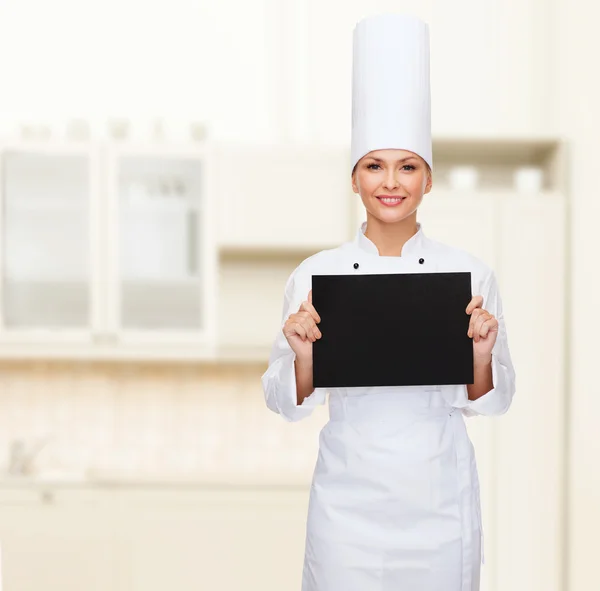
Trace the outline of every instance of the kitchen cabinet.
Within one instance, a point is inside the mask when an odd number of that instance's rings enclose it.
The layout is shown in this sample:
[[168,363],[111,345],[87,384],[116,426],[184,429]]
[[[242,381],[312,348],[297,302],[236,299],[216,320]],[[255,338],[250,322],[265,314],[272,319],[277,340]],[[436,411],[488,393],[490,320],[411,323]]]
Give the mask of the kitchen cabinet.
[[[375,0],[369,4],[369,13],[407,12],[423,19],[430,24],[432,115],[432,129],[435,135],[448,137],[527,136],[547,134],[554,123],[552,93],[552,71],[547,64],[555,43],[551,36],[553,14],[542,0],[460,0],[451,3],[437,0],[427,0],[416,5],[408,0]],[[349,136],[351,117],[352,33],[355,23],[367,15],[362,0],[347,0],[341,12],[336,4],[310,0],[300,6],[290,0],[272,3],[279,17],[272,25],[282,31],[276,39],[294,39],[293,43],[279,43],[273,53],[278,56],[277,66],[284,84],[277,85],[279,103],[285,104],[287,121],[303,123],[298,129],[279,126],[286,132],[315,143],[340,141]]]
[[299,588],[304,550],[305,523],[308,499],[308,485],[295,487],[225,487],[153,485],[155,486],[117,485],[108,486],[85,485],[41,490],[0,491],[0,525],[2,552],[3,591],[38,591],[42,589],[69,591],[106,591],[162,591],[166,588],[182,591],[196,591],[203,588],[226,591],[248,588],[269,591]]
[[499,137],[514,136],[532,136],[556,133],[552,94],[552,68],[548,67],[548,57],[556,44],[551,34],[554,26],[552,12],[543,0],[457,0],[456,2],[432,1],[430,14],[431,54],[432,128],[436,135],[453,137],[491,135]]
[[351,190],[350,154],[342,148],[289,144],[250,146],[221,144],[218,148],[215,180],[219,213],[219,245],[222,251],[247,251],[303,252],[307,256],[322,249],[335,247],[347,240],[352,233],[353,194]]
[[6,329],[30,329],[44,326],[50,328],[83,330],[88,329],[90,312],[95,305],[90,277],[94,265],[89,248],[92,236],[90,218],[96,204],[97,185],[94,180],[97,163],[94,152],[83,147],[49,153],[9,151],[4,154],[2,175],[4,179],[4,205],[2,218],[3,238],[3,296],[2,317]]
[[566,473],[565,464],[567,391],[566,387],[567,299],[567,224],[568,202],[562,193],[547,193],[540,196],[512,196],[502,200],[499,210],[501,224],[505,229],[499,243],[499,278],[502,283],[505,313],[517,375],[517,392],[512,410],[495,425],[495,448],[493,454],[495,481],[489,492],[497,509],[490,524],[496,539],[490,559],[495,569],[496,590],[518,589],[559,591],[563,589],[565,522],[564,508]]
[[211,348],[215,338],[217,250],[215,238],[211,178],[213,167],[210,150],[153,147],[148,145],[118,147],[112,144],[106,156],[107,183],[107,227],[112,238],[106,245],[108,287],[107,325],[109,334],[118,334],[122,344],[136,345],[163,343]]
[[168,587],[182,591],[195,591],[202,588],[226,591],[247,588],[271,591],[300,588],[308,494],[305,488],[274,489],[260,488],[158,492],[129,491],[125,493],[124,504],[128,509],[119,526],[119,536],[123,544],[123,562],[127,565],[126,590],[131,591],[160,591]]
[[265,255],[261,256],[241,257],[225,255],[221,257],[219,268],[219,324],[218,357],[234,355],[238,358],[247,357],[266,363],[274,340],[281,328],[281,324],[285,285],[289,275],[305,256],[301,253],[290,253],[286,256],[270,257]]
[[0,540],[2,556],[2,591],[38,591],[42,589],[68,591],[101,591],[122,589],[118,584],[118,545],[114,535],[113,514],[103,498],[92,490],[47,489],[34,487],[34,489],[0,490]]
[[210,144],[182,145],[95,143],[46,143],[1,144],[0,196],[4,205],[0,225],[3,240],[2,287],[0,297],[0,357],[135,358],[210,358],[215,349],[217,295],[217,255],[211,181],[213,170]]

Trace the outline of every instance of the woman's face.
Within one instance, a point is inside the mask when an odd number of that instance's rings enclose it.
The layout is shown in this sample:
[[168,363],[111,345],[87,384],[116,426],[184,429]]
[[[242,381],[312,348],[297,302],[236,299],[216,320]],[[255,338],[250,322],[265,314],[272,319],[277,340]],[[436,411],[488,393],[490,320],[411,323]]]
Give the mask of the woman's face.
[[359,193],[367,212],[381,221],[387,223],[393,223],[401,221],[413,215],[419,206],[425,194],[431,190],[432,181],[425,161],[414,153],[409,151],[397,149],[384,149],[369,152],[358,161],[352,176],[352,185],[354,193]]

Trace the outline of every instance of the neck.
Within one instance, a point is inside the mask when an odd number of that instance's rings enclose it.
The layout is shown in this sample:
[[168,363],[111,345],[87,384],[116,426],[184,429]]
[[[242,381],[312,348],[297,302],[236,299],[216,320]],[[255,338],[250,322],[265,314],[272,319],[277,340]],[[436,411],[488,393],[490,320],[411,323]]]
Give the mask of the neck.
[[367,211],[367,224],[364,235],[374,243],[378,250],[380,256],[401,256],[402,250],[404,245],[417,231],[417,225],[416,212],[407,218],[395,223],[385,223],[371,215]]

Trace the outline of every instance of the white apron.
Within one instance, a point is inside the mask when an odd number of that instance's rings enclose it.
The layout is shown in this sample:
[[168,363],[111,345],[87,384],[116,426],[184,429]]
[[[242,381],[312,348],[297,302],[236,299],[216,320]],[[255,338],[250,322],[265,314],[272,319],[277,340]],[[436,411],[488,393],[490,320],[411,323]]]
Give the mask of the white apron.
[[321,432],[319,455],[311,489],[308,518],[302,591],[475,591],[479,589],[479,572],[481,528],[477,474],[473,452],[460,411],[447,405],[438,391],[413,387],[380,389],[376,392],[361,388],[349,389],[353,394],[344,394],[338,390],[329,397],[330,420]]
[[354,241],[308,258],[291,275],[286,286],[282,324],[307,296],[313,275],[326,274],[471,271],[473,295],[484,295],[484,307],[499,319],[499,332],[492,356],[493,389],[475,401],[468,400],[466,386],[437,386],[316,389],[299,407],[296,402],[294,354],[282,333],[278,334],[262,382],[267,406],[291,422],[307,417],[317,404],[325,403],[328,392],[330,419],[320,433],[318,454],[310,495],[302,585],[302,591],[478,591],[483,540],[478,479],[474,451],[466,430],[463,416],[503,414],[509,408],[515,389],[515,375],[508,349],[501,303],[493,273],[484,264],[468,254],[427,239],[421,229],[404,246],[401,257],[380,257],[374,244],[364,236],[364,223]]

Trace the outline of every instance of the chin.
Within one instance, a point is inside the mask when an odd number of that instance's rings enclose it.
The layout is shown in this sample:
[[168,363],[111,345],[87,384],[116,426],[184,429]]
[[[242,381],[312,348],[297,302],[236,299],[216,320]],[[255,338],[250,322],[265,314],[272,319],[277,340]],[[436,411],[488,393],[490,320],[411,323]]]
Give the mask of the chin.
[[414,211],[405,212],[385,211],[370,211],[371,215],[380,221],[384,223],[389,223],[389,224],[402,222],[404,220],[411,217],[414,213]]

